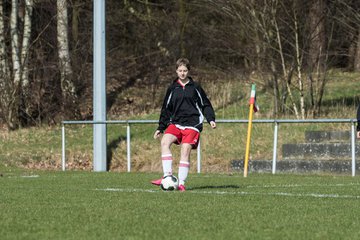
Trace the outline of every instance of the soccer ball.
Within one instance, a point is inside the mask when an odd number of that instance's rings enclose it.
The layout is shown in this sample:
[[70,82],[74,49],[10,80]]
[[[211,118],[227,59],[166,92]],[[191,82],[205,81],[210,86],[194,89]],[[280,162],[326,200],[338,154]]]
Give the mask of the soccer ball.
[[172,191],[177,189],[178,187],[178,180],[175,176],[171,175],[168,175],[164,177],[161,182],[161,189],[165,191]]

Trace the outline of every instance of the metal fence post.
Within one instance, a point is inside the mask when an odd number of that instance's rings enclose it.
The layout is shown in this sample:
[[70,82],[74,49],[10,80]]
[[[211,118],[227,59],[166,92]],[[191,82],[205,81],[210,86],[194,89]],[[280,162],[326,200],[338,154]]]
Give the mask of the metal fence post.
[[130,140],[131,142],[130,136],[131,132],[130,131],[130,125],[128,122],[127,129],[127,171],[130,172],[131,170],[131,145]]
[[275,121],[274,132],[274,138],[273,142],[274,140],[273,147],[273,155],[272,170],[272,174],[275,174],[276,170],[277,154],[277,148],[278,132],[278,123],[279,122]]
[[352,161],[352,176],[355,176],[356,165],[355,162],[355,147],[356,149],[355,142],[355,124],[356,123],[352,122],[351,133],[351,145]]
[[66,144],[65,137],[65,124],[62,124],[62,171],[65,171],[65,158],[66,160],[65,151],[65,142]]
[[201,173],[201,143],[199,139],[197,150],[197,173]]

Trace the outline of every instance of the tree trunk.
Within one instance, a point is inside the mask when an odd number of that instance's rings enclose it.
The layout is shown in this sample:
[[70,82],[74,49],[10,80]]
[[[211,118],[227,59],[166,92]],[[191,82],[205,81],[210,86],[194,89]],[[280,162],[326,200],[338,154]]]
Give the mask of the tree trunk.
[[25,9],[24,26],[24,30],[22,42],[21,60],[22,72],[22,86],[24,87],[28,87],[29,83],[28,72],[28,63],[27,65],[28,59],[28,55],[30,43],[31,29],[32,24],[31,19],[33,7],[33,0],[25,0]]
[[[28,95],[28,85],[29,87],[27,60],[30,43],[31,27],[31,17],[33,5],[33,0],[25,0],[25,9],[19,9],[19,2],[16,0],[11,0],[10,29],[11,45],[4,44],[7,37],[4,23],[7,22],[4,18],[5,15],[3,7],[3,1],[0,1],[1,8],[0,25],[0,49],[1,65],[0,69],[1,75],[0,80],[1,96],[0,102],[2,110],[2,115],[10,130],[15,130],[20,126],[21,122],[20,116],[24,110],[21,105],[24,101],[23,96]],[[19,17],[24,21],[18,22]],[[19,34],[22,27],[23,29],[22,34]],[[6,60],[10,58],[11,64]],[[22,36],[21,40],[18,36]]]
[[18,113],[20,101],[21,76],[20,59],[19,41],[18,28],[18,0],[11,0],[12,7],[10,19],[11,46],[12,68],[12,75],[13,83],[11,87],[11,93],[8,105],[7,117],[7,123],[10,130],[13,130],[19,127],[19,113]]
[[273,113],[274,117],[276,117],[278,116],[279,106],[279,99],[280,99],[278,79],[274,63],[273,64],[273,60],[271,63],[272,75],[273,88],[274,96],[274,104]]
[[186,55],[185,45],[184,40],[184,36],[186,25],[187,17],[185,9],[185,5],[184,0],[178,0],[179,8],[179,17],[180,31],[179,35],[180,47],[180,56],[185,57]]
[[275,15],[277,14],[273,13],[273,19],[274,25],[276,32],[276,36],[278,47],[278,51],[280,56],[282,69],[283,73],[283,81],[287,82],[286,83],[286,88],[288,96],[289,94],[290,99],[294,112],[295,116],[299,119],[299,115],[296,103],[292,93],[291,87],[292,69],[291,70],[287,70],[282,44],[282,42],[279,29]]
[[310,32],[309,45],[309,51],[308,64],[312,69],[316,69],[320,62],[320,67],[322,67],[326,45],[325,38],[326,38],[325,33],[325,8],[326,4],[324,0],[313,0],[310,8],[309,17],[309,28]]
[[22,81],[21,94],[22,94],[21,99],[22,97],[22,109],[20,109],[20,112],[25,114],[24,119],[25,120],[32,116],[31,115],[30,110],[31,103],[29,83],[29,81],[28,56],[30,44],[31,31],[32,25],[31,19],[34,1],[33,3],[33,0],[25,0],[25,5],[24,26],[24,30],[22,42],[21,56],[22,78],[21,76]]
[[304,119],[305,119],[305,106],[304,91],[302,75],[302,58],[299,40],[299,26],[298,21],[297,14],[294,10],[293,12],[294,16],[294,26],[295,40],[296,60],[296,66],[298,83],[300,99],[300,104],[301,118]]
[[359,72],[360,72],[360,26],[359,28],[358,35],[357,35],[355,52],[354,59],[354,71]]
[[8,122],[7,115],[8,117],[8,104],[10,97],[10,92],[11,86],[10,81],[11,79],[9,75],[10,71],[9,70],[9,64],[7,60],[8,58],[6,54],[5,41],[5,36],[4,17],[3,0],[0,0],[0,104],[1,114],[4,118],[5,122]]
[[326,4],[325,0],[313,0],[310,7],[308,23],[310,32],[309,37],[309,49],[308,62],[309,70],[308,68],[310,84],[311,88],[310,89],[311,103],[315,103],[312,107],[312,113],[315,117],[319,108],[318,104],[322,104],[317,101],[323,97],[317,95],[322,94],[325,80],[324,76],[325,68],[326,43],[325,26],[325,9]]
[[76,103],[77,98],[75,86],[72,80],[72,69],[70,59],[69,47],[68,30],[68,17],[66,0],[57,0],[57,35],[58,45],[59,65],[61,88],[63,100],[63,113],[69,117],[75,117],[77,113],[74,110],[77,108]]
[[78,0],[74,0],[73,2],[72,11],[72,27],[71,25],[72,33],[73,45],[74,49],[78,44],[79,38],[79,16],[80,4]]

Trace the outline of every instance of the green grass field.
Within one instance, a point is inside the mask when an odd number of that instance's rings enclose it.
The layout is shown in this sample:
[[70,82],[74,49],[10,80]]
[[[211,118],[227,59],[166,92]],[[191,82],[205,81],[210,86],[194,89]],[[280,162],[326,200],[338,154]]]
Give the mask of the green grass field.
[[140,173],[119,173],[109,172],[99,173],[80,171],[61,172],[57,171],[31,171],[3,169],[0,179],[0,239],[176,239],[359,239],[360,235],[360,187],[360,178],[350,176],[270,174],[258,174],[250,173],[246,179],[239,173],[233,175],[217,174],[190,174],[187,192],[164,192],[148,183],[154,178],[158,178],[158,174]]
[[[92,126],[66,126],[66,152],[69,171],[61,172],[61,126],[28,128],[15,131],[0,131],[0,239],[174,239],[360,239],[360,181],[359,172],[356,177],[331,174],[312,175],[306,174],[251,174],[246,178],[230,169],[230,160],[244,158],[247,125],[233,124],[219,124],[214,132],[206,126],[202,136],[202,174],[196,174],[196,158],[192,155],[192,166],[186,192],[164,192],[150,184],[150,180],[158,178],[161,168],[159,143],[151,137],[157,125],[132,125],[132,173],[126,173],[126,125],[108,125],[108,155],[111,161],[111,172],[92,173]],[[354,118],[360,92],[359,76],[335,71],[331,76],[328,87],[324,95],[323,118]],[[240,81],[228,82],[225,87],[207,86],[212,97],[218,92],[219,98],[214,97],[218,119],[246,119],[248,114],[247,98],[236,101],[238,96],[245,96],[250,92]],[[278,157],[281,161],[281,144],[303,142],[305,130],[350,130],[349,124],[282,124],[279,130]],[[272,159],[273,133],[272,125],[253,124],[251,155],[251,160]],[[261,109],[254,119],[271,119],[271,94],[259,92],[257,99]],[[130,119],[158,119],[157,114],[140,116],[129,116]],[[178,148],[174,148],[175,168],[178,161]]]

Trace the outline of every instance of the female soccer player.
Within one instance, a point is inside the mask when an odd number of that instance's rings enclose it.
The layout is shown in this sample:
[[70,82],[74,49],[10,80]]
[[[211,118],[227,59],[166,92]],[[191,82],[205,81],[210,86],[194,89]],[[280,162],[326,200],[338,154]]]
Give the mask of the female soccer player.
[[[204,116],[213,129],[216,129],[215,116],[213,108],[206,94],[199,84],[193,81],[193,79],[189,76],[190,66],[189,60],[185,58],[179,58],[176,63],[176,69],[177,77],[168,88],[162,106],[158,127],[154,134],[154,139],[158,139],[163,132],[164,134],[161,140],[161,157],[164,176],[173,174],[172,167],[173,159],[170,146],[174,143],[181,146],[180,159],[178,175],[179,184],[178,191],[185,191],[185,182],[188,175],[190,164],[190,157],[191,149],[196,149],[198,145],[200,134],[203,128],[203,124]],[[155,185],[160,185],[162,178],[150,182]]]

